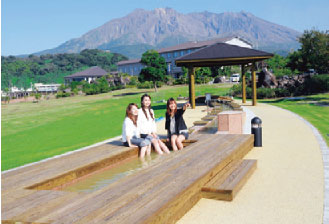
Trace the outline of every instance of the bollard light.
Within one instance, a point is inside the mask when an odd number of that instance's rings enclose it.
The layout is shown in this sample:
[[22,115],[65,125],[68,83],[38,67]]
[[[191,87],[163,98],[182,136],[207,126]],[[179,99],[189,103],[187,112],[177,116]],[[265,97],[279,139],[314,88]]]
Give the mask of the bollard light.
[[251,121],[251,132],[254,136],[254,147],[262,147],[262,122],[260,118],[256,117],[254,117]]

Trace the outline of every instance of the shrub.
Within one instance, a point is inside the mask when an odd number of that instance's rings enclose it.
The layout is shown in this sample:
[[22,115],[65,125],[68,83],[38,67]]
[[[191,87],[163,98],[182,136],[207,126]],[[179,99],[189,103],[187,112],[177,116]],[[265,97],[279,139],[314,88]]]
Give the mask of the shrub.
[[61,91],[60,91],[58,92],[57,92],[56,96],[57,100],[59,98],[65,97],[69,97],[72,95],[69,93],[65,93]]
[[328,92],[329,90],[329,75],[327,74],[323,74],[325,75],[315,75],[308,79],[306,79],[302,86],[304,94],[310,94]]
[[270,98],[274,98],[275,96],[275,90],[273,89],[261,87],[262,88],[257,88],[257,98],[259,99]]
[[278,97],[286,97],[291,96],[291,94],[287,89],[281,88],[276,88],[275,90],[274,88],[275,96]]
[[233,97],[234,96],[241,95],[242,93],[242,84],[235,84],[237,85],[233,85],[231,89],[231,93]]
[[77,88],[76,88],[72,90],[71,94],[72,96],[77,95],[78,95],[78,91],[79,92]]
[[132,76],[130,79],[129,83],[127,84],[129,85],[136,86],[138,83],[138,77],[136,76]]
[[159,88],[163,86],[164,84],[164,82],[158,81],[156,81],[156,86]]
[[138,89],[149,89],[153,88],[153,82],[149,81],[146,81],[142,83],[138,83],[137,86]]

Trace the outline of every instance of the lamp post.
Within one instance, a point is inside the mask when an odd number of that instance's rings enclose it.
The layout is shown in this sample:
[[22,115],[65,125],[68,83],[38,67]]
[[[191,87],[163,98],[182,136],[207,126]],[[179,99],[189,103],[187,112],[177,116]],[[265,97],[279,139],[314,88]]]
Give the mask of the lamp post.
[[251,121],[251,132],[254,136],[254,147],[262,147],[262,122],[260,118],[256,117],[254,117]]

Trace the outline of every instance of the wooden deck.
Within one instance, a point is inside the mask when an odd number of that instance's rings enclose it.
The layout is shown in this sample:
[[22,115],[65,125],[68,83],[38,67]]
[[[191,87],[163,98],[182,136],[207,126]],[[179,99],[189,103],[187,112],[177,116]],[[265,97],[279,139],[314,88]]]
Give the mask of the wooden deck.
[[199,140],[178,152],[160,157],[158,162],[118,181],[91,193],[79,193],[50,190],[72,180],[88,174],[123,159],[137,155],[137,149],[118,146],[114,143],[105,144],[97,147],[9,172],[2,175],[2,223],[28,222],[37,223],[173,223],[183,216],[202,196],[201,189],[215,176],[233,161],[240,160],[253,146],[253,135],[223,135],[195,134],[190,138]]

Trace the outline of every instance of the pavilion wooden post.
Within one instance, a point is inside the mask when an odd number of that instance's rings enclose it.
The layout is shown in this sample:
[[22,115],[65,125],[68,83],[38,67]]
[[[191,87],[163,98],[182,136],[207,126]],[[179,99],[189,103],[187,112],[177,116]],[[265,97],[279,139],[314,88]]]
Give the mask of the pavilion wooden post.
[[195,77],[194,79],[195,75],[194,76],[195,71],[194,67],[190,67],[188,68],[189,80],[189,98],[192,109],[195,109]]
[[254,61],[252,64],[252,106],[256,106],[257,104],[257,96],[256,81],[256,70],[255,72],[256,68],[255,63]]
[[242,103],[246,103],[246,86],[245,71],[245,65],[243,64],[241,65],[242,81]]

